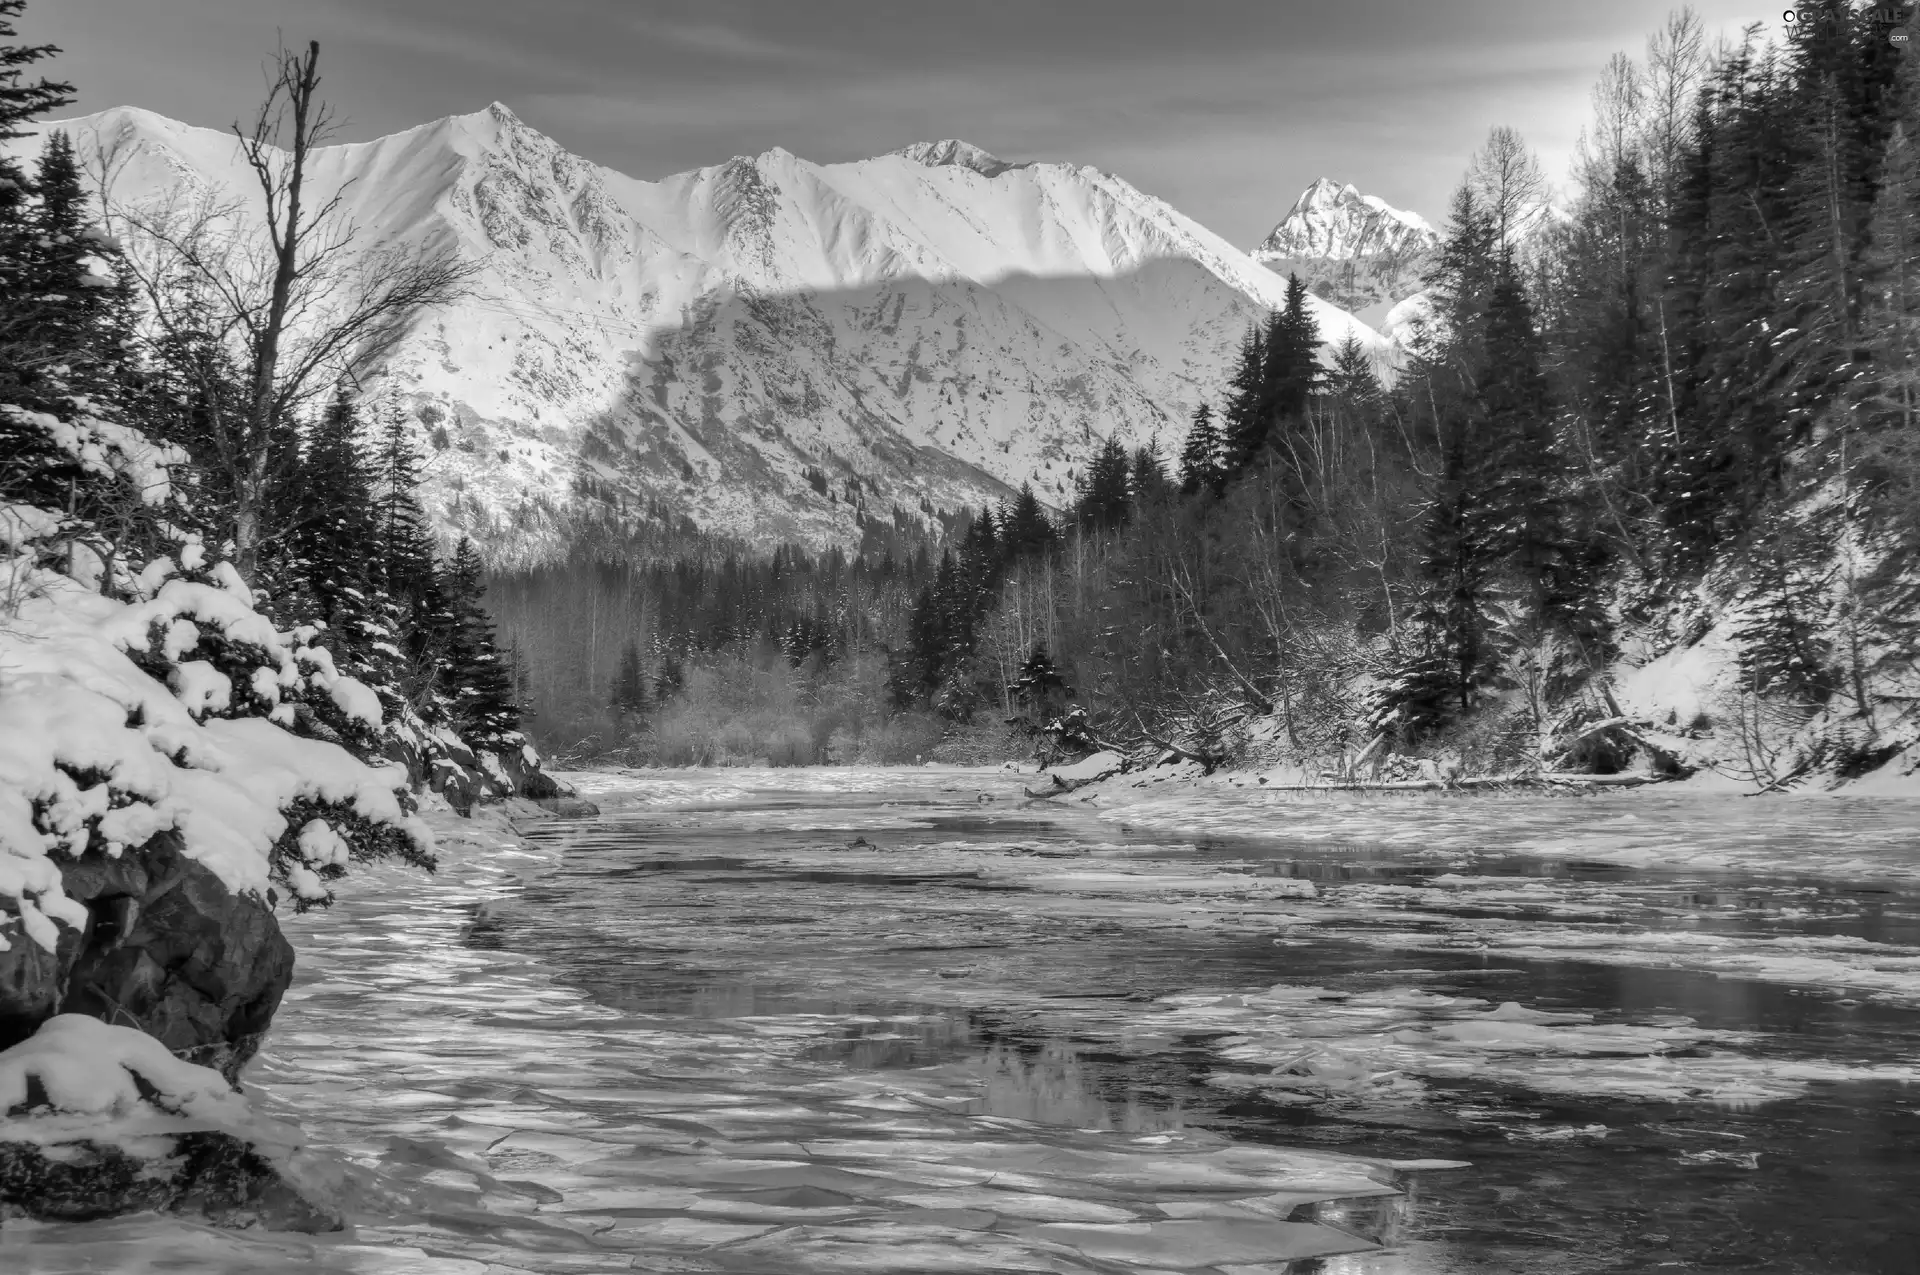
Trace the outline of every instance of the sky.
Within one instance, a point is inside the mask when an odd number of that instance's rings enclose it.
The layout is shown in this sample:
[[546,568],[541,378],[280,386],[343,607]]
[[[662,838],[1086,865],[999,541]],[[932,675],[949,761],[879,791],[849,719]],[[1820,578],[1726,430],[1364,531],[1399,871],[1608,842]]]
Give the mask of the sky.
[[[343,115],[342,140],[363,140],[498,101],[579,156],[648,180],[780,146],[820,163],[865,158],[917,141],[958,136],[1008,160],[1065,160],[1114,172],[1246,248],[1260,240],[1310,182],[1325,175],[1438,221],[1470,155],[1494,124],[1519,128],[1556,180],[1564,175],[1604,61],[1617,50],[1639,57],[1672,0],[762,0],[29,0],[19,35],[63,46],[50,71],[77,86],[76,115],[128,103],[201,126],[225,127],[259,98],[262,62],[279,41],[320,40],[324,90]],[[1711,33],[1782,17],[1778,0],[1694,0]]]

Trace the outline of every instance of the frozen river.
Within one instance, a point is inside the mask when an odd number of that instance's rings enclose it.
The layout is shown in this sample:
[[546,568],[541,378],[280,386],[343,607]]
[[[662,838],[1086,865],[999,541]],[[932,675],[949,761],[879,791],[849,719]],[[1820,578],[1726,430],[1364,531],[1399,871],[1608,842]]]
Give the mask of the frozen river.
[[439,1272],[1198,1272],[1351,1275],[1709,1269],[1866,1274],[1920,1270],[1920,805],[1684,797],[1283,799],[1255,792],[1141,794],[1064,807],[1024,800],[1018,777],[990,772],[835,770],[597,775],[598,820],[531,824],[532,854],[476,828],[432,881],[388,871],[362,878],[332,911],[291,920],[300,974],[248,1084],[313,1137],[312,1172],[333,1178],[356,1226],[338,1238],[222,1234],[151,1219],[6,1230],[0,1270]]

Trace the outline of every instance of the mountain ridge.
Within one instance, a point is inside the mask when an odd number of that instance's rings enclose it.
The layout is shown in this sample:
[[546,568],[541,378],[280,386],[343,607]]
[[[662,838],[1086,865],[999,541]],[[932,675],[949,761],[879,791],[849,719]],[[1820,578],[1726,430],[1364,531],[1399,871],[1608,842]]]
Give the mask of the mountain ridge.
[[[1099,436],[1175,451],[1194,405],[1219,393],[1242,331],[1283,299],[1284,280],[1198,223],[1113,175],[1060,162],[1007,162],[958,139],[923,142],[865,160],[819,165],[777,148],[649,182],[576,157],[497,103],[369,141],[328,147],[314,156],[316,191],[337,191],[368,242],[457,255],[477,272],[471,297],[416,320],[374,390],[405,402],[431,461],[428,505],[444,530],[476,535],[497,561],[533,561],[565,551],[569,518],[591,509],[614,518],[662,507],[755,543],[856,544],[865,517],[921,516],[999,498],[1026,481],[1057,506]],[[118,199],[154,200],[176,191],[247,193],[233,137],[131,107],[37,129],[66,129],[86,153],[116,156]],[[1392,344],[1333,304],[1314,302],[1328,342],[1352,335],[1387,360]]]

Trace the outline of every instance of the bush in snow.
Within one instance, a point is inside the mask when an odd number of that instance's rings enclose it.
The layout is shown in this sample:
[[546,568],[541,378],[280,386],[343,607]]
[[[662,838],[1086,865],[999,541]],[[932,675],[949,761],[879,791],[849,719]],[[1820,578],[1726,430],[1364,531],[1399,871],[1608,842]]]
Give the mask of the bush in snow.
[[168,475],[178,456],[75,402],[66,414],[0,407],[12,429],[37,431],[38,447],[107,499],[139,500],[147,535],[171,538],[173,552],[142,561],[136,551],[101,552],[99,523],[19,501],[1,507],[0,610],[0,894],[29,938],[51,952],[57,941],[56,921],[83,928],[88,916],[62,892],[60,862],[93,851],[119,856],[167,829],[181,834],[188,857],[211,869],[231,890],[273,896],[284,887],[299,907],[330,901],[327,885],[352,861],[391,856],[430,867],[431,838],[410,811],[401,767],[367,765],[340,744],[371,750],[381,721],[377,697],[364,685],[339,673],[310,630],[280,631],[256,610],[246,584],[192,534],[170,529],[166,517],[180,512]]

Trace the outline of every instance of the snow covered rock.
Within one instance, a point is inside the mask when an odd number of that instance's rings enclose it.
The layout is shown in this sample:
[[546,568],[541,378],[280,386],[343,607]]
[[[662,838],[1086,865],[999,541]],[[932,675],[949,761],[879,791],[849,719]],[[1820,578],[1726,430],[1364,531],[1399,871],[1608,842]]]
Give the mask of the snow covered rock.
[[17,943],[0,953],[0,1046],[20,1039],[52,1011],[87,1014],[110,1022],[133,1023],[179,1056],[216,1070],[232,1082],[255,1052],[292,977],[295,956],[265,901],[255,894],[235,893],[208,867],[186,856],[178,832],[159,833],[135,855],[110,856],[96,850],[61,864],[64,892],[86,909],[87,921],[79,930],[62,927],[56,952],[48,955],[37,943]]
[[53,412],[0,404],[0,439],[25,455],[30,498],[142,502],[142,539],[99,551],[107,542],[86,517],[20,504],[10,506],[0,567],[0,1049],[19,1043],[52,1016],[77,1011],[129,1026],[232,1079],[254,1050],[290,978],[293,956],[273,917],[273,907],[322,905],[350,862],[393,856],[430,869],[431,835],[411,813],[401,768],[370,766],[338,744],[298,731],[302,709],[329,734],[370,752],[381,717],[367,688],[337,672],[309,628],[283,633],[260,611],[237,571],[166,520],[181,511],[167,476],[180,457],[72,397]]
[[1128,760],[1117,752],[1101,751],[1068,765],[1057,767],[1048,772],[1051,780],[1051,791],[1028,789],[1029,796],[1048,796],[1072,791],[1111,776],[1125,769]]
[[55,1221],[81,1221],[151,1210],[170,1210],[221,1226],[262,1226],[310,1233],[342,1229],[339,1213],[296,1185],[290,1163],[300,1144],[296,1131],[257,1115],[217,1072],[175,1058],[157,1040],[132,1028],[107,1025],[85,1015],[67,1014],[47,1020],[33,1037],[0,1053],[0,1218],[25,1217]]

